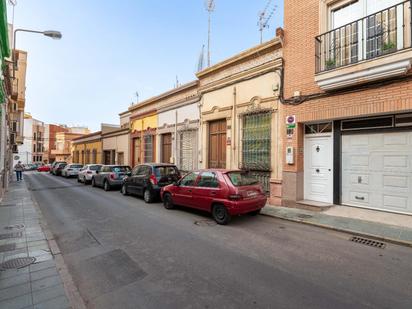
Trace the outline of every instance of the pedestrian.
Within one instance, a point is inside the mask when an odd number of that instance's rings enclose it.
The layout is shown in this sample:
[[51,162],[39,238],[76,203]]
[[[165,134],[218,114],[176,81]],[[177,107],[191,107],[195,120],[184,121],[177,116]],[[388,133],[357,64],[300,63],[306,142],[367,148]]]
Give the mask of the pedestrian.
[[21,163],[21,161],[17,161],[19,162],[14,166],[14,169],[16,173],[17,181],[21,181],[22,179],[22,175],[24,168],[24,167]]

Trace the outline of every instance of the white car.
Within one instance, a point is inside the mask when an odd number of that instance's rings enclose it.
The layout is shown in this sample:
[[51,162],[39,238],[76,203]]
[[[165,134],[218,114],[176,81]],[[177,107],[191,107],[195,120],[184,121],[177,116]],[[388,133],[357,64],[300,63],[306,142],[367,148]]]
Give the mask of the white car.
[[89,164],[87,165],[86,165],[79,171],[78,176],[78,182],[82,182],[82,183],[86,184],[90,183],[93,177],[96,173],[96,171],[100,171],[102,165],[98,164]]
[[62,176],[67,178],[76,176],[77,177],[79,173],[79,172],[82,168],[84,166],[80,164],[69,164],[65,166],[65,167],[62,171]]

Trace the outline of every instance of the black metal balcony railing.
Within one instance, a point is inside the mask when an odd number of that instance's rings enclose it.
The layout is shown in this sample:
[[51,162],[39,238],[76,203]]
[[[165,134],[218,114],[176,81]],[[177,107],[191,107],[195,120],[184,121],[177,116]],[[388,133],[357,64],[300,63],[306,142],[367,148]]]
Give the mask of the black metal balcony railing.
[[408,0],[343,26],[320,35],[315,38],[316,42],[316,73],[318,73],[353,64],[364,60],[368,60],[399,51],[411,47],[412,37],[411,28],[412,18],[412,1]]

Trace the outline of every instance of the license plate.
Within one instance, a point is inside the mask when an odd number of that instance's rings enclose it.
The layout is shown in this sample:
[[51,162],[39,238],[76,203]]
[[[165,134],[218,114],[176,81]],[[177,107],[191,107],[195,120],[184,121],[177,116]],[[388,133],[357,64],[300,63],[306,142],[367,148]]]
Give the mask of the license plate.
[[254,197],[255,197],[259,194],[255,191],[248,191],[247,193],[247,197],[251,198]]

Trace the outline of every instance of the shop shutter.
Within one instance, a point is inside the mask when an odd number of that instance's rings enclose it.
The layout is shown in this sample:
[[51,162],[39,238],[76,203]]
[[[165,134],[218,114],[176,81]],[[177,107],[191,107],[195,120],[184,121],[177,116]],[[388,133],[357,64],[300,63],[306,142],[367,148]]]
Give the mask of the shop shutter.
[[197,130],[187,130],[189,131],[184,131],[180,133],[180,154],[179,152],[180,157],[179,168],[183,171],[193,171],[196,167],[194,163],[197,158],[196,150],[197,148]]

